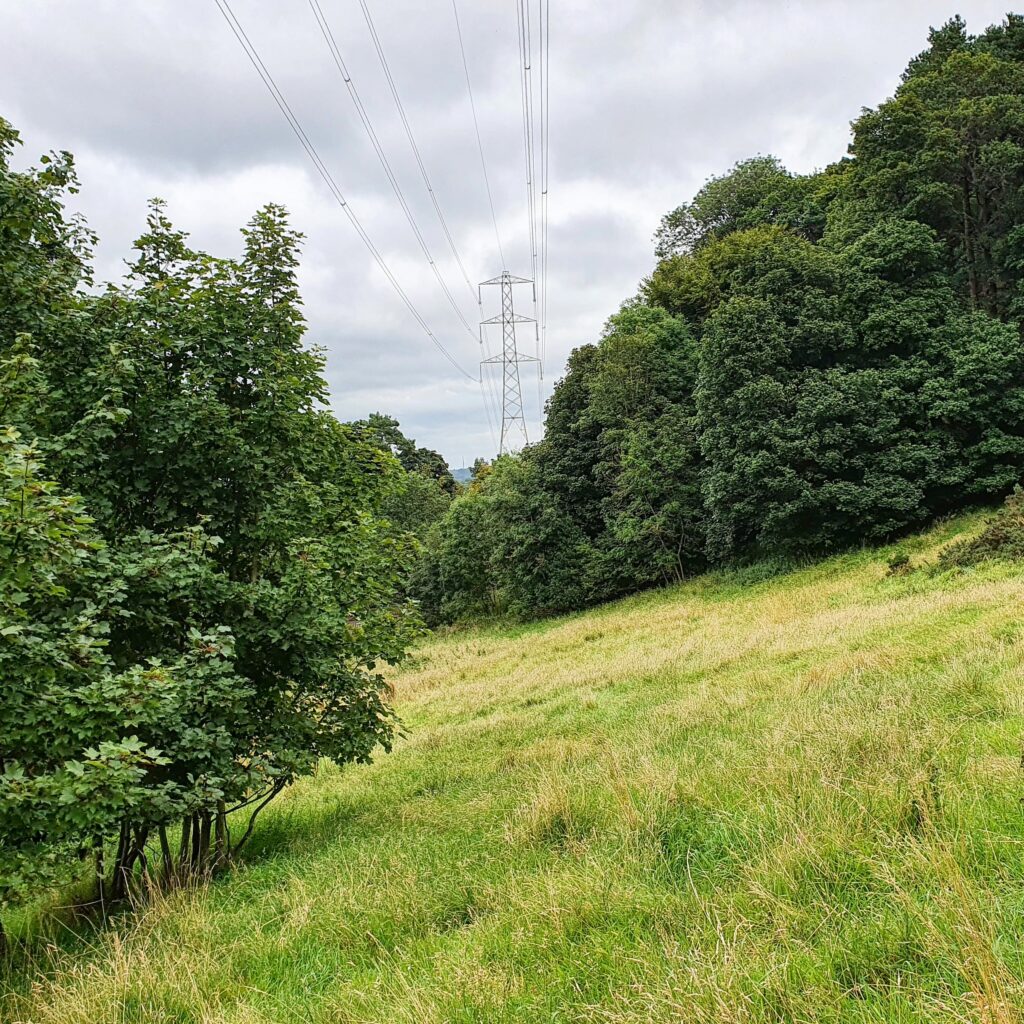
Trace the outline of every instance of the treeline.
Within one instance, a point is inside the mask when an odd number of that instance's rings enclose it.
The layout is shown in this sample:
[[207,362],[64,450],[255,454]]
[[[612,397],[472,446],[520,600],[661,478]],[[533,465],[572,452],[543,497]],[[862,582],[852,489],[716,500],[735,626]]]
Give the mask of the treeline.
[[241,258],[224,260],[192,249],[156,201],[122,286],[90,287],[90,231],[64,211],[65,198],[78,188],[69,154],[46,156],[38,168],[17,172],[10,164],[19,136],[0,119],[0,909],[47,886],[90,878],[96,904],[209,875],[247,841],[255,812],[323,756],[340,763],[367,760],[376,747],[388,748],[396,725],[379,667],[399,660],[420,626],[403,594],[413,543],[387,516],[401,496],[417,486],[371,423],[342,426],[326,409],[322,354],[303,346],[304,325],[295,277],[299,239],[279,207],[267,206],[247,225]]
[[771,157],[756,157],[709,181],[692,201],[667,214],[657,233],[656,265],[636,296],[611,318],[599,342],[576,349],[548,404],[545,439],[518,457],[499,459],[431,530],[416,592],[433,622],[501,612],[534,615],[573,609],[738,559],[814,554],[889,538],[939,515],[1007,493],[1024,467],[1024,291],[1024,17],[1014,15],[975,38],[958,17],[930,34],[928,49],[912,60],[894,97],[855,120],[849,156],[817,174],[793,175]]

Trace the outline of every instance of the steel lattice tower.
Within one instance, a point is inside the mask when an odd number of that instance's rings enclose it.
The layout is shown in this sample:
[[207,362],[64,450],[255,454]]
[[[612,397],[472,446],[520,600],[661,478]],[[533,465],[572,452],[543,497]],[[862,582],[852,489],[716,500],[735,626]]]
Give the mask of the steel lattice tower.
[[487,365],[501,364],[503,369],[502,414],[499,455],[512,450],[511,443],[516,442],[521,433],[523,445],[529,443],[523,405],[519,369],[519,362],[541,362],[538,358],[521,354],[517,349],[515,324],[521,323],[536,323],[535,319],[515,314],[513,304],[513,284],[534,284],[531,280],[511,275],[508,271],[503,271],[501,275],[481,283],[480,287],[487,285],[500,285],[502,310],[500,315],[481,322],[481,337],[485,325],[501,323],[502,327],[502,354],[481,361],[481,374]]

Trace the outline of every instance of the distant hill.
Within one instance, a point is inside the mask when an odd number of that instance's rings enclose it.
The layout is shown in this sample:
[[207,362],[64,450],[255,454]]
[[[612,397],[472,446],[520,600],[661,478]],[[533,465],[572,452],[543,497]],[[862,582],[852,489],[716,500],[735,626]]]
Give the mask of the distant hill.
[[452,477],[458,482],[462,484],[467,483],[472,479],[473,471],[471,467],[464,467],[462,468],[451,470]]

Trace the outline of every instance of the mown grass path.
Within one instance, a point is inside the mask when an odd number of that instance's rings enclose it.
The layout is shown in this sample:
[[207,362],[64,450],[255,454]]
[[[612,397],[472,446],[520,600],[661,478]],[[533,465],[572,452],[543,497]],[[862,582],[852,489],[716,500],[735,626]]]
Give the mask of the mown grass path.
[[[711,577],[571,618],[515,629],[485,629],[436,638],[394,682],[408,734],[394,753],[363,769],[321,771],[268,810],[248,865],[206,890],[176,897],[85,941],[62,940],[11,974],[0,1017],[41,1024],[452,1022],[1017,1022],[1024,1006],[1024,820],[1021,740],[1024,727],[1024,567],[990,566],[968,573],[889,577],[885,551],[846,556],[774,579]],[[904,545],[920,560],[972,520],[968,518]]]

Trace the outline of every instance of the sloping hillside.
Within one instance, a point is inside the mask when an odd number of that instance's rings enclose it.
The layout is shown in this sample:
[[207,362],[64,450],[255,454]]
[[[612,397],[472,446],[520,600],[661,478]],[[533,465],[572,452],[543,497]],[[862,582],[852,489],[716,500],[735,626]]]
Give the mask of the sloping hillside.
[[[394,682],[408,737],[371,767],[322,771],[268,811],[245,869],[208,889],[148,910],[138,922],[75,940],[57,928],[50,951],[37,947],[34,985],[13,977],[3,1019],[64,1024],[195,1022],[329,1022],[964,1021],[1017,1022],[1024,1002],[1024,821],[1020,744],[1024,723],[1024,568],[994,565],[954,574],[889,575],[887,550],[846,556],[776,578],[717,576],[570,618],[524,628],[461,633],[433,640]],[[919,562],[976,520],[967,518],[902,546]]]

